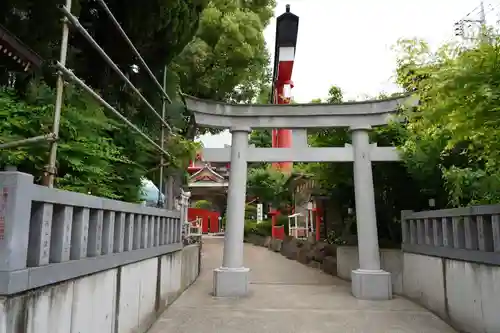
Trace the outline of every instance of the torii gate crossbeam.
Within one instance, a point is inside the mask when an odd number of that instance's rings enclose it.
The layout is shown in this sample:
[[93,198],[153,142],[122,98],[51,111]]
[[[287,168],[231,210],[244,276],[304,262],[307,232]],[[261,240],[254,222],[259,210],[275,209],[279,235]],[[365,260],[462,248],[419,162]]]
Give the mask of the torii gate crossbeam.
[[[247,153],[247,162],[266,162],[271,163],[284,161],[297,162],[354,162],[354,152],[352,146],[349,144],[344,147],[328,147],[312,148],[292,145],[292,148],[261,148],[249,147]],[[400,161],[400,156],[395,147],[379,147],[375,144],[371,144],[369,149],[370,153],[370,160],[374,162],[381,161]],[[231,154],[231,148],[203,148],[203,155],[205,161],[212,162],[230,162]]]

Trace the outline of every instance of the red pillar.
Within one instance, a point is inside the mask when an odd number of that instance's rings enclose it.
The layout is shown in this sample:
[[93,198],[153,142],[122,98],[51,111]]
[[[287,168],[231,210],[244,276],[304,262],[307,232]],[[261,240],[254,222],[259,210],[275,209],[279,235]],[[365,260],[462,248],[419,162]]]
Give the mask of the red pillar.
[[271,232],[271,236],[273,239],[276,238],[276,233],[275,229],[277,221],[277,217],[279,214],[278,210],[272,209],[271,210],[269,213],[269,214],[271,217],[272,227]]
[[316,241],[318,241],[320,240],[320,229],[322,216],[322,212],[320,208],[314,208],[312,211],[315,217],[315,229],[316,237],[315,235]]
[[[289,91],[293,87],[293,83],[290,79],[293,66],[293,61],[291,62],[280,62],[279,68],[282,70],[280,76],[283,80],[278,80],[275,85],[275,104],[290,104],[291,98],[284,96],[284,89],[285,85],[289,85]],[[292,131],[289,129],[275,129],[272,133],[272,148],[292,148]],[[293,162],[284,161],[283,162],[273,163],[273,167],[279,169],[284,172],[291,172],[293,167]]]

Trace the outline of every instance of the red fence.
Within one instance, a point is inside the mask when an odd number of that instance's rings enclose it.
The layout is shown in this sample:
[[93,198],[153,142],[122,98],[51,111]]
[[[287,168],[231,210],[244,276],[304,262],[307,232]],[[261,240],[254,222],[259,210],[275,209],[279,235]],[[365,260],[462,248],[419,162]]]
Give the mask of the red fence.
[[192,221],[200,217],[202,221],[202,233],[215,233],[219,232],[219,221],[220,213],[204,209],[196,208],[188,208],[188,221]]

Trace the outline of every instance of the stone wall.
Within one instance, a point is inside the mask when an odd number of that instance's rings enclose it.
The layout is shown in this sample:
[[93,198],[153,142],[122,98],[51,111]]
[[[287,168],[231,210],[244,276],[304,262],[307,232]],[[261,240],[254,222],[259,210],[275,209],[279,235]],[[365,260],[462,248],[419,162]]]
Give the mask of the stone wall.
[[434,312],[461,332],[474,333],[500,333],[500,318],[499,314],[500,302],[500,205],[493,205],[462,207],[458,208],[417,212],[403,211],[401,215],[401,223],[403,240],[402,249],[404,253],[403,294]]
[[83,277],[32,290],[0,299],[0,333],[71,333],[88,332],[111,333],[142,333],[147,331],[159,314],[196,280],[199,272],[200,247],[196,244],[185,247],[181,250]]
[[473,333],[495,333],[500,332],[500,319],[499,315],[500,303],[500,267],[418,254],[404,253],[403,294],[428,309],[434,312],[462,332]]
[[[396,249],[380,249],[380,258],[381,268],[386,271],[391,273],[392,291],[397,294],[402,294],[403,264],[403,251]],[[358,248],[354,246],[339,246],[337,249],[337,269],[338,277],[347,280],[351,280],[351,271],[359,268],[359,259]]]

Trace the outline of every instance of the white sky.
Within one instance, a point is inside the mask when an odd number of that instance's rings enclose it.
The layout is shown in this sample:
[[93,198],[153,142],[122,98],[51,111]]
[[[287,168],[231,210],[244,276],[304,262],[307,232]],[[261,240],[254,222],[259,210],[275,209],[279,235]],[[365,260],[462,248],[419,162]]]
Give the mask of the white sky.
[[[393,82],[395,66],[395,53],[391,49],[399,38],[424,38],[431,46],[436,47],[454,38],[454,23],[475,9],[479,4],[479,0],[316,0],[277,0],[275,17],[285,12],[285,4],[291,4],[291,12],[299,16],[299,32],[292,80],[295,86],[291,93],[297,102],[308,102],[315,98],[326,98],[330,85],[337,85],[343,90],[345,99],[354,99],[366,96],[375,96],[382,92],[390,93],[399,90]],[[207,135],[200,137],[205,147],[218,148],[230,143],[231,135],[227,131],[217,135]],[[499,1],[485,1],[488,23],[493,24],[497,19]],[[265,29],[265,37],[269,48],[274,54],[275,30],[275,20]],[[475,10],[468,18],[477,20],[479,11]]]

